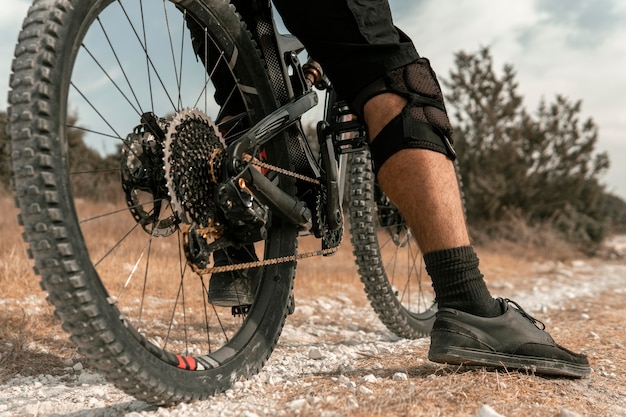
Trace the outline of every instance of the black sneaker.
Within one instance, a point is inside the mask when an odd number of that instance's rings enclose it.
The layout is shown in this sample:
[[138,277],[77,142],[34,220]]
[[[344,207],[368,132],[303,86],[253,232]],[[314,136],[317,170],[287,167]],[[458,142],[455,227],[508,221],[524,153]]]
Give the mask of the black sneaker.
[[552,337],[545,330],[545,325],[528,314],[516,303],[507,299],[497,299],[501,303],[503,314],[494,318],[482,318],[453,309],[443,308],[438,311],[431,333],[431,343],[428,357],[433,362],[459,365],[480,366],[512,370],[525,370],[540,375],[580,378],[590,374],[590,367],[586,356],[572,352],[556,344]]
[[[241,269],[233,271],[221,272],[212,274],[209,285],[208,300],[212,305],[223,307],[231,307],[251,305],[253,303],[257,287],[260,280],[261,270],[260,266],[253,268]],[[258,259],[254,251],[254,245],[245,245],[239,250],[231,248],[214,252],[214,266],[220,266],[257,261]]]

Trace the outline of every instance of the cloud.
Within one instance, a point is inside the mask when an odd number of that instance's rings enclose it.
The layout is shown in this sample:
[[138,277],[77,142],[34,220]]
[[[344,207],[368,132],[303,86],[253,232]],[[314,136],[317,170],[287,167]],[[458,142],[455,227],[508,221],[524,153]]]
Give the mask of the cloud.
[[5,27],[11,26],[12,27],[19,27],[25,16],[29,6],[30,6],[31,2],[30,0],[3,0],[2,5],[2,13],[0,13],[0,26],[2,27],[2,31],[4,31]]
[[[512,64],[519,86],[518,92],[524,97],[524,106],[531,112],[535,111],[541,99],[552,102],[557,94],[562,94],[572,100],[582,100],[581,119],[593,118],[599,128],[599,139],[597,151],[609,151],[612,166],[606,177],[609,188],[626,198],[626,140],[626,101],[623,97],[626,85],[626,2],[614,0],[532,0],[513,2],[490,0],[457,0],[453,2],[391,0],[396,24],[413,39],[419,52],[430,59],[438,76],[445,78],[454,65],[454,54],[459,51],[474,52],[485,46],[490,47],[496,72],[505,64]],[[408,3],[418,4],[411,8]]]
[[[505,64],[511,64],[516,71],[519,90],[529,111],[534,111],[540,99],[552,100],[556,94],[562,94],[572,100],[583,100],[582,118],[592,117],[600,129],[599,150],[610,151],[612,166],[607,177],[610,187],[626,198],[626,191],[626,140],[626,101],[623,97],[626,85],[626,2],[619,0],[535,0],[513,1],[485,0],[458,0],[443,2],[436,0],[390,0],[396,24],[413,39],[419,52],[430,59],[439,77],[447,77],[454,64],[454,53],[459,51],[474,52],[485,45],[491,49],[497,71]],[[2,4],[0,18],[0,109],[6,109],[6,98],[11,62],[19,30],[31,0],[0,0]]]
[[548,27],[564,29],[566,33],[565,40],[568,46],[575,49],[584,48],[588,49],[598,47],[617,32],[621,31],[626,23],[626,11],[622,5],[613,0],[574,0],[562,1],[541,1],[536,3],[536,9],[542,16],[541,21],[534,26],[528,28],[520,38],[523,43],[540,36],[541,29]]

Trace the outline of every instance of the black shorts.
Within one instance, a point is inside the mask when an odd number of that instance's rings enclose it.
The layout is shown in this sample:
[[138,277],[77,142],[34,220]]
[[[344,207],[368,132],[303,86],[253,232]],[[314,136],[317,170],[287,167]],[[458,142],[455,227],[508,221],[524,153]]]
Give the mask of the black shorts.
[[350,103],[364,87],[384,76],[387,72],[415,61],[419,56],[411,40],[393,24],[390,8],[387,0],[317,0],[305,4],[297,0],[272,0],[281,16],[288,30],[302,42],[313,59],[319,62],[339,95]]

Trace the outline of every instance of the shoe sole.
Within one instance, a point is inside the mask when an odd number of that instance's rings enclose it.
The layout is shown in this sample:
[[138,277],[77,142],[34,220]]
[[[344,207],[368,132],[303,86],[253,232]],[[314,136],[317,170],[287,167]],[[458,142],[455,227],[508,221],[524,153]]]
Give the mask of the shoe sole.
[[209,293],[208,300],[209,303],[215,306],[224,307],[233,307],[250,305],[254,302],[254,297],[244,294],[238,293],[234,293],[230,291],[226,292],[221,292],[213,291]]
[[429,360],[438,363],[454,365],[473,366],[488,367],[503,370],[521,370],[538,375],[577,378],[582,378],[590,374],[590,366],[574,364],[553,359],[540,358],[489,352],[473,349],[453,347],[443,349],[431,350],[428,356]]

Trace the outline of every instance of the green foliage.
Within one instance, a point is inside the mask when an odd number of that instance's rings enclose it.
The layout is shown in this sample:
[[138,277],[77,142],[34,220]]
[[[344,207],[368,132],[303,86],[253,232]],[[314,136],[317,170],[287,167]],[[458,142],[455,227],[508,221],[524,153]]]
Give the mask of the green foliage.
[[518,94],[513,67],[505,64],[501,75],[494,73],[492,57],[487,47],[474,54],[456,53],[456,69],[450,73],[450,79],[442,82],[449,92],[446,96],[455,124],[455,141],[465,193],[469,225],[480,227],[489,223],[497,223],[512,217],[522,217],[530,226],[550,224],[568,239],[585,245],[599,243],[607,235],[609,223],[605,206],[607,198],[600,178],[610,166],[607,153],[596,153],[595,148],[598,138],[598,129],[592,119],[580,120],[581,101],[573,102],[558,94],[552,103],[541,102],[536,113],[531,115],[522,106],[522,96]]
[[610,223],[611,229],[612,232],[618,234],[626,234],[626,201],[613,194],[609,193],[604,196],[605,205],[604,203],[604,214]]

